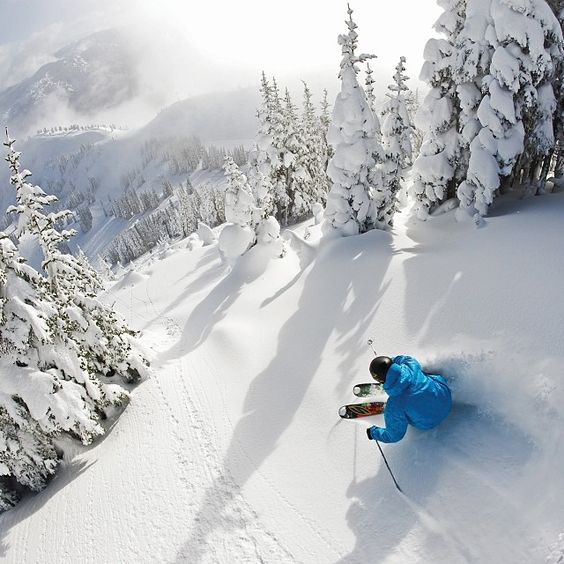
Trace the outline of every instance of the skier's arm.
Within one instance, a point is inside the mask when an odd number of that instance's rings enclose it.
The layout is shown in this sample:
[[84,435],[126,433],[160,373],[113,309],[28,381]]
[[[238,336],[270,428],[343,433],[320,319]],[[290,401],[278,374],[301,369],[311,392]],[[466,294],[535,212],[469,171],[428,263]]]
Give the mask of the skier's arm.
[[402,409],[395,408],[388,403],[385,410],[384,415],[386,427],[384,428],[374,426],[369,429],[369,435],[371,439],[386,443],[392,443],[400,441],[406,434],[408,423],[407,417]]

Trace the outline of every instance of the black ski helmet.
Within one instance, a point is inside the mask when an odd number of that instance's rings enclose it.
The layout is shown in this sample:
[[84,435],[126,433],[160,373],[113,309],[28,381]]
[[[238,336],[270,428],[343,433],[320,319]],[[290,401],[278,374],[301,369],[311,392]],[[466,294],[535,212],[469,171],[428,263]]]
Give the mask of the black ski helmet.
[[387,372],[392,363],[392,358],[385,356],[378,356],[371,361],[370,365],[369,370],[373,378],[381,383],[385,383]]

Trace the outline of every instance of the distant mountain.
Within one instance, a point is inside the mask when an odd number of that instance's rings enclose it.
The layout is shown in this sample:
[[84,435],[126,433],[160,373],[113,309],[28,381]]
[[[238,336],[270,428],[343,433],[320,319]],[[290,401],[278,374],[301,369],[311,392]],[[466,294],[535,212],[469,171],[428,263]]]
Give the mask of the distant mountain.
[[[77,116],[85,117],[94,116],[102,110],[113,108],[135,97],[138,92],[138,86],[132,50],[128,42],[119,30],[113,29],[96,33],[63,48],[55,53],[56,61],[44,65],[37,70],[34,75],[0,93],[0,121],[17,133],[27,133],[33,127],[52,126],[55,116],[68,116],[67,120]],[[41,122],[45,116],[45,123]]]
[[229,92],[220,92],[194,97],[174,103],[162,111],[138,133],[146,137],[160,136],[195,135],[203,141],[243,141],[253,139],[256,135],[258,123],[256,119],[256,112],[260,102],[258,89],[248,88]]

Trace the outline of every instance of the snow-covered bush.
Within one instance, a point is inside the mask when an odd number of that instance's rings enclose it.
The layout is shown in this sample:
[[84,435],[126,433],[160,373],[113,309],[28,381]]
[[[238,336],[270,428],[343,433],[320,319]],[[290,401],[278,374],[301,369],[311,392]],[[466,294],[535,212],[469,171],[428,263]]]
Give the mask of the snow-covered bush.
[[256,234],[253,228],[249,225],[233,224],[227,224],[222,230],[218,239],[218,250],[223,261],[231,262],[241,256],[255,244],[256,240]]
[[203,240],[200,237],[198,233],[193,233],[187,237],[186,248],[191,251],[195,250],[204,246]]
[[324,214],[324,208],[322,204],[318,202],[317,202],[312,205],[312,212],[314,217],[314,221],[316,225],[320,224],[323,220]]
[[204,246],[210,245],[217,241],[217,237],[211,228],[206,224],[202,222],[199,222],[198,227],[197,234],[201,240]]
[[280,225],[276,219],[272,216],[269,216],[258,225],[256,231],[257,241],[257,245],[269,248],[272,258],[281,257],[284,253],[284,243],[280,235]]

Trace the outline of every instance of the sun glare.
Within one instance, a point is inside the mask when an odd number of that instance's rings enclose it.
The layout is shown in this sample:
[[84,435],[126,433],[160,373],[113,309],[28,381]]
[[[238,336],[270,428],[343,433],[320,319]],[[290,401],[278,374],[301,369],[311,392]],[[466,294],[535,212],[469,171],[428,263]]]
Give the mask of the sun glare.
[[[344,31],[344,21],[346,17],[346,2],[340,2],[287,0],[282,6],[262,1],[228,2],[221,0],[211,0],[204,2],[187,2],[183,0],[137,0],[131,3],[130,14],[150,25],[161,33],[163,29],[172,28],[179,32],[204,56],[211,61],[245,67],[270,68],[274,72],[284,72],[315,67],[326,68],[335,64],[339,54],[339,48],[336,41],[338,34]],[[401,55],[407,56],[409,61],[420,66],[424,43],[432,33],[432,26],[440,9],[430,0],[415,3],[411,0],[397,0],[383,7],[377,2],[360,2],[352,5],[359,28],[359,49],[378,55],[379,64],[389,66],[395,64]]]

